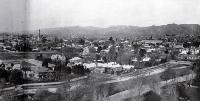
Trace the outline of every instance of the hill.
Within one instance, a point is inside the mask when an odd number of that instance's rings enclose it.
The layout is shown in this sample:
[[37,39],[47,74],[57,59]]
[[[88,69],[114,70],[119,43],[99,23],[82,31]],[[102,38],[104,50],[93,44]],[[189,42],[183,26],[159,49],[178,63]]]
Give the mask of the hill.
[[[157,37],[167,35],[183,36],[188,35],[199,35],[200,33],[200,25],[196,24],[166,24],[168,25],[154,26],[145,27],[129,26],[113,26],[105,28],[95,27],[90,27],[92,26],[86,27],[75,26],[69,27],[55,28],[41,29],[41,34],[51,35],[60,37],[71,38],[81,37],[94,38],[106,38],[111,36],[116,37],[126,37],[133,38],[137,36],[141,37],[146,36],[152,36]],[[39,33],[37,32],[39,31],[32,31],[28,33],[35,34]]]

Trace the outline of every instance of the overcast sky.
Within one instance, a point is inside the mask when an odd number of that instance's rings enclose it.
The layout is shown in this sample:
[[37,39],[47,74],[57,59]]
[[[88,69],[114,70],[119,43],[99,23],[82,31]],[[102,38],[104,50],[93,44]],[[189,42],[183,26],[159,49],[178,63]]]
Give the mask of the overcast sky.
[[182,24],[180,23],[193,24],[200,24],[200,0],[0,0],[0,31],[9,30],[9,31],[25,29],[34,29],[54,27],[77,26],[75,25],[82,26],[88,26],[107,27],[113,25],[124,25],[143,26],[160,25],[172,23]]

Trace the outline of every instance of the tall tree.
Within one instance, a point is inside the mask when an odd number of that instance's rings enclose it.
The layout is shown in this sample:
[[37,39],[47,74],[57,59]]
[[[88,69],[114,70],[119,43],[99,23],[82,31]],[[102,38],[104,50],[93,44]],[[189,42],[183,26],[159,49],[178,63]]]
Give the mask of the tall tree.
[[109,60],[113,62],[116,62],[117,56],[117,52],[116,51],[115,46],[111,46],[108,54],[109,54]]
[[136,43],[132,43],[132,47],[133,47],[135,55],[136,54],[138,54],[140,45]]

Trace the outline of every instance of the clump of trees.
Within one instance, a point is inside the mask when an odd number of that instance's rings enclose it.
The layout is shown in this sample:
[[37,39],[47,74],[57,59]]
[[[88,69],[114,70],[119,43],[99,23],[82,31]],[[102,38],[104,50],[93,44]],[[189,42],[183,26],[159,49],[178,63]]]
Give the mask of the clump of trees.
[[161,101],[161,97],[156,93],[152,91],[150,91],[148,92],[144,94],[143,93],[144,100],[142,101]]
[[14,85],[23,84],[24,82],[23,74],[21,70],[17,70],[17,69],[11,71],[3,69],[0,69],[0,77],[1,83],[4,83],[9,82]]
[[12,71],[10,77],[10,83],[15,85],[19,84],[23,84],[24,80],[22,71],[20,70],[15,69],[15,70]]
[[117,53],[115,47],[116,46],[111,46],[109,50],[108,55],[109,59],[107,59],[111,62],[116,62],[117,57]]
[[78,44],[83,45],[85,44],[85,40],[81,38],[78,40]]
[[20,42],[16,44],[15,49],[19,51],[25,51],[23,52],[31,51],[32,50],[32,46],[29,40],[29,36],[25,35],[21,35],[19,38],[21,41]]
[[89,73],[90,73],[90,70],[86,68],[83,67],[85,66],[78,64],[80,65],[76,65],[72,66],[72,73],[82,75]]

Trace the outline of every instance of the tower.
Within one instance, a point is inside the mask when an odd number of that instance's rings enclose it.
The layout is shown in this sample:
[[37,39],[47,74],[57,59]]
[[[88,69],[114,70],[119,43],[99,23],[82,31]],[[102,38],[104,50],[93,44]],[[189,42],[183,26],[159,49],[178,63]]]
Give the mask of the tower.
[[40,36],[41,38],[40,32],[40,28],[39,30],[38,37],[38,41],[40,41]]

